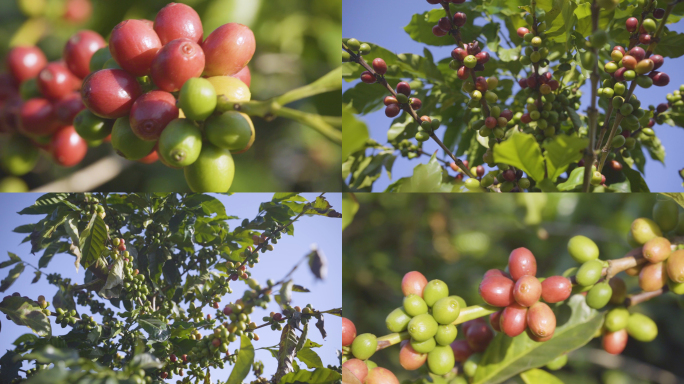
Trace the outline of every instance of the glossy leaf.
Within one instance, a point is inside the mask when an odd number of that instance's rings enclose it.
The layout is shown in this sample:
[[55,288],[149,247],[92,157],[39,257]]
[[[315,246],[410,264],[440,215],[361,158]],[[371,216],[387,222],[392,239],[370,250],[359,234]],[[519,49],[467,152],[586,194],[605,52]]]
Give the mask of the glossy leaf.
[[300,383],[319,384],[339,382],[342,376],[341,374],[333,370],[326,368],[319,368],[312,371],[300,370],[296,372],[292,372],[284,376],[280,379],[279,384],[296,383]]
[[570,164],[575,163],[581,159],[583,155],[582,150],[587,148],[588,138],[581,138],[576,136],[556,135],[551,141],[545,142],[543,146],[545,150],[544,155],[548,172],[548,178],[555,181],[557,177],[564,173]]
[[343,127],[342,159],[346,159],[351,154],[364,148],[365,144],[369,137],[369,133],[366,124],[359,120],[354,116],[355,112],[350,105],[343,105],[342,111]]
[[519,133],[513,135],[505,141],[494,146],[494,156],[495,162],[507,164],[523,170],[529,176],[536,181],[541,181],[544,177],[544,164],[541,150],[534,137],[530,134],[525,134]]
[[86,268],[95,263],[99,258],[102,252],[105,248],[105,242],[108,236],[106,227],[103,219],[96,213],[94,213],[87,226],[81,234],[81,239],[82,241],[80,249],[82,257],[81,264]]
[[0,310],[12,320],[15,324],[29,327],[33,332],[42,337],[46,337],[51,335],[51,324],[49,319],[42,311],[38,303],[30,299],[19,296],[10,296],[4,298],[0,304]]

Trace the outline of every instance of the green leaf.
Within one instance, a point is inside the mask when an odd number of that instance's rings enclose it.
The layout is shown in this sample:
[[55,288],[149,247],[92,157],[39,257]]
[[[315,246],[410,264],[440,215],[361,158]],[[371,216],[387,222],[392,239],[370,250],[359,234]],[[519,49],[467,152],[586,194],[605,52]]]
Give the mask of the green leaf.
[[662,34],[660,41],[657,45],[655,49],[655,53],[663,56],[664,57],[677,58],[684,55],[684,34],[678,33],[675,31],[669,31]]
[[59,362],[72,363],[78,360],[78,351],[71,349],[59,349],[51,345],[47,345],[41,350],[32,352],[23,356],[23,360],[36,360],[40,363],[45,364],[57,363]]
[[[436,8],[421,14],[414,14],[410,22],[404,29],[415,42],[436,46],[454,45],[454,39],[449,36],[437,37],[432,32],[432,27],[437,24],[440,18],[446,14],[442,8]],[[473,25],[472,21],[481,13],[473,11],[470,7],[462,6],[454,6],[452,3],[452,8],[458,9],[458,11],[465,13],[469,22],[465,26],[460,28],[462,41],[469,42],[481,36],[482,27]]]
[[502,333],[498,334],[490,344],[482,357],[472,382],[474,384],[489,383],[493,384],[500,383],[528,369],[544,366],[558,356],[574,350],[588,343],[603,324],[603,313],[592,309],[586,305],[585,298],[581,295],[575,295],[565,302],[552,306],[558,325],[551,340],[541,343],[535,342],[525,333],[512,338]]
[[49,319],[42,311],[38,303],[30,299],[19,296],[10,296],[4,298],[0,305],[0,311],[4,312],[15,324],[29,327],[33,332],[42,337],[46,337],[51,335],[51,324]]
[[101,297],[107,299],[118,298],[121,292],[123,285],[123,280],[124,262],[123,257],[119,257],[113,264],[110,270],[106,280],[105,284],[102,288],[98,293]]
[[302,348],[297,352],[296,356],[299,360],[306,364],[308,369],[317,368],[324,368],[321,358],[310,348]]
[[575,163],[581,159],[583,155],[581,151],[587,147],[588,139],[575,136],[560,135],[556,135],[551,141],[545,142],[543,146],[545,150],[544,156],[546,163],[548,174],[548,178],[555,182],[557,177],[564,173],[570,164]]
[[17,338],[12,344],[16,346],[22,343],[30,343],[34,342],[38,340],[38,336],[32,333],[27,333]]
[[40,214],[48,214],[53,212],[57,206],[62,205],[65,200],[69,195],[66,193],[48,193],[38,198],[34,204],[18,212],[20,215],[29,214],[33,215]]
[[293,328],[290,324],[286,324],[283,328],[278,346],[278,367],[273,379],[277,382],[284,376],[292,371],[295,355],[295,351],[298,341],[297,336]]
[[82,243],[80,249],[82,258],[80,263],[82,264],[84,268],[87,268],[98,260],[102,252],[105,248],[105,242],[108,236],[106,226],[102,218],[95,212],[87,226],[81,234]]
[[401,192],[443,192],[442,177],[443,179],[443,170],[436,158],[436,155],[433,155],[427,164],[420,164],[415,167],[413,172],[413,176],[401,185]]
[[138,320],[139,325],[147,332],[149,336],[149,340],[157,342],[161,342],[166,340],[169,338],[170,332],[166,324],[160,320],[151,316],[141,316]]
[[152,355],[148,353],[142,353],[134,356],[128,364],[128,368],[132,371],[140,369],[157,369],[162,367],[163,365],[157,358]]
[[494,146],[494,156],[495,162],[507,164],[523,170],[529,176],[536,181],[541,181],[544,177],[544,168],[543,159],[540,148],[533,135],[529,134],[517,133],[511,136],[505,141]]
[[79,215],[75,212],[69,214],[66,219],[63,225],[65,230],[69,236],[71,238],[72,242],[75,246],[80,248],[80,241],[78,231],[78,227]]
[[18,262],[22,261],[20,257],[19,258],[16,254],[9,252],[8,253],[9,258],[10,256],[10,260],[4,261],[1,263],[0,264],[0,268],[4,268],[14,264]]
[[568,178],[565,182],[561,183],[557,186],[559,191],[570,191],[582,185],[583,181],[584,172],[585,168],[583,167],[576,167],[570,174]]
[[682,193],[659,193],[666,196],[667,196],[671,198],[678,204],[682,207],[684,208],[684,194]]
[[333,370],[326,368],[319,368],[312,371],[301,370],[289,373],[281,378],[278,384],[297,383],[319,384],[339,382],[341,379],[341,374]]
[[521,373],[521,377],[525,384],[563,384],[563,381],[559,379],[555,376],[548,372],[540,369],[531,369],[531,370]]
[[366,141],[370,138],[366,124],[359,120],[355,116],[355,111],[350,105],[343,104],[342,110],[343,128],[342,157],[343,160],[349,157],[349,155],[364,148]]
[[353,220],[355,215],[358,211],[359,208],[359,204],[356,197],[353,193],[344,193],[342,203],[342,229],[344,230]]
[[248,375],[253,363],[255,355],[254,347],[247,336],[243,334],[241,337],[240,349],[238,353],[237,360],[229,377],[226,384],[241,384],[247,375]]
[[622,168],[622,172],[629,181],[630,187],[631,192],[650,192],[649,188],[642,176],[642,174],[635,170],[626,166]]
[[4,292],[12,285],[25,269],[25,265],[22,263],[17,265],[10,270],[7,277],[1,281],[0,286],[0,292]]

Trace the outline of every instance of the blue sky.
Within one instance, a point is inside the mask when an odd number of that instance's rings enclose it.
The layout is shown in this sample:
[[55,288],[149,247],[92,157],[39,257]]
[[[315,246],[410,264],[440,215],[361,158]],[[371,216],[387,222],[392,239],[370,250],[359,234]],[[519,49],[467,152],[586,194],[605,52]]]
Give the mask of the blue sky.
[[[328,279],[317,283],[305,262],[291,275],[296,283],[308,288],[313,292],[293,294],[293,304],[303,307],[308,303],[320,310],[342,307],[341,272],[341,223],[341,219],[317,216],[302,218],[296,223],[294,236],[283,236],[273,251],[261,256],[261,262],[251,269],[254,278],[263,284],[269,277],[278,282],[309,250],[312,244],[317,244],[328,259]],[[0,194],[0,244],[0,261],[8,260],[7,251],[15,253],[35,266],[41,254],[32,256],[29,243],[19,245],[24,236],[11,231],[19,225],[37,222],[42,216],[22,216],[15,213],[21,209],[34,203],[41,194],[6,194]],[[228,215],[239,216],[238,220],[229,220],[231,227],[238,226],[243,218],[253,219],[258,212],[259,203],[271,200],[273,194],[267,193],[241,194],[216,196],[225,204]],[[341,344],[341,318],[327,314],[324,319],[328,335],[324,341],[316,328],[312,327],[308,335],[311,340],[324,346],[316,350],[324,364],[339,364],[336,353]],[[35,300],[42,293],[50,302],[57,288],[47,283],[45,276],[36,284],[30,283],[34,275],[28,266],[23,274],[3,296],[16,291]],[[84,270],[76,273],[71,255],[63,254],[54,257],[48,268],[49,272],[61,273],[63,277],[71,277],[73,282],[83,282]],[[19,336],[30,331],[27,327],[18,326],[2,317],[2,332],[0,336],[0,355],[14,347],[10,344]],[[279,332],[274,332],[267,327],[258,332],[261,340],[254,342],[255,348],[275,346],[279,341]],[[255,359],[264,361],[265,375],[270,376],[276,371],[277,363],[267,350],[257,350]],[[234,294],[224,297],[223,305],[240,297],[247,286],[239,281],[231,284]],[[258,324],[262,324],[261,318],[279,309],[275,302],[271,302],[267,310],[256,309],[251,318]],[[335,210],[342,211],[341,194],[325,194]],[[213,374],[214,378],[226,379],[233,366],[227,367],[223,372]],[[53,327],[53,335],[65,334],[69,328],[63,329],[58,325]],[[10,267],[0,270],[1,279],[6,276]],[[318,194],[305,194],[304,197],[312,201]],[[231,351],[239,347],[239,340],[230,345]],[[254,379],[251,372],[246,381]]]
[[[424,45],[413,41],[403,29],[410,22],[412,15],[424,12],[439,6],[429,4],[424,0],[344,0],[343,5],[343,37],[353,37],[362,42],[372,42],[396,53],[413,53],[423,56],[423,48],[428,48],[434,56],[436,61],[449,56],[453,46],[437,47]],[[660,163],[650,159],[647,153],[646,180],[651,192],[675,192],[682,191],[682,181],[677,171],[684,167],[684,154],[675,143],[684,143],[684,129],[667,125],[656,126],[655,130],[666,150],[666,167]],[[684,58],[666,60],[660,70],[669,74],[671,81],[667,87],[652,87],[648,89],[639,88],[636,93],[639,98],[646,105],[666,102],[665,95],[678,88],[680,84],[684,84],[684,74],[678,66],[684,62]],[[393,179],[391,182],[385,172],[375,183],[373,192],[381,192],[393,181],[399,178],[412,175],[413,169],[420,161],[416,159],[410,161],[406,158],[397,157],[392,170]],[[387,130],[391,121],[386,117],[383,109],[361,117],[368,125],[371,137],[381,143],[387,143]],[[588,88],[584,86],[581,113],[585,110],[590,101]],[[430,139],[423,146],[425,152],[432,153],[440,148]],[[684,32],[684,21],[668,27],[679,32]],[[351,83],[343,82],[343,92],[355,85],[357,81]],[[475,23],[482,23],[483,19],[479,18]],[[440,149],[439,156],[444,157]],[[420,162],[427,162],[425,157]]]

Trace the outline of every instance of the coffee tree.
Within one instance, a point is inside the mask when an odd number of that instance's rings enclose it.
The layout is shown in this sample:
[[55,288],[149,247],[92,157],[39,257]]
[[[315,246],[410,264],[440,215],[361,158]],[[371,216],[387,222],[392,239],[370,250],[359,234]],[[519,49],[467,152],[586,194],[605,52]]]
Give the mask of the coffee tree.
[[[683,125],[681,94],[684,87],[663,88],[672,92],[650,105],[638,98],[638,88],[668,87],[670,77],[659,69],[665,61],[682,56],[682,35],[668,29],[666,24],[678,21],[684,13],[684,4],[677,0],[580,0],[576,1],[426,0],[436,8],[413,16],[405,30],[414,41],[434,46],[454,46],[451,57],[438,59],[425,48],[424,55],[396,54],[369,42],[360,42],[351,36],[342,41],[345,80],[362,80],[343,94],[343,112],[350,123],[345,136],[343,175],[351,190],[368,191],[384,169],[390,173],[397,156],[419,160],[424,154],[430,161],[416,166],[412,177],[396,180],[387,191],[489,191],[493,192],[544,191],[607,191],[632,192],[649,191],[643,177],[646,152],[656,161],[664,162],[665,149],[653,130],[655,124]],[[353,115],[371,112],[383,107],[391,121],[386,144],[369,139],[366,127]],[[423,152],[422,143],[433,139],[446,155],[446,159]],[[584,84],[591,92],[589,105],[582,107],[579,102]],[[488,21],[476,24],[479,17]]]
[[[308,332],[319,332],[326,338],[325,315],[341,316],[341,308],[314,308],[310,305],[293,305],[292,292],[310,292],[291,278],[292,272],[305,262],[317,279],[325,279],[327,271],[325,256],[317,250],[311,251],[275,280],[260,282],[251,277],[250,269],[276,251],[278,241],[283,236],[292,236],[297,221],[315,215],[337,218],[341,217],[322,195],[311,202],[296,194],[283,193],[260,205],[258,214],[252,219],[245,218],[239,226],[231,229],[225,220],[231,219],[221,201],[209,195],[149,194],[46,194],[19,214],[43,216],[36,223],[19,226],[13,231],[27,234],[25,241],[31,243],[32,253],[43,252],[37,264],[12,253],[0,267],[13,267],[0,284],[0,291],[6,292],[23,271],[29,268],[35,271],[34,283],[43,278],[59,289],[53,298],[23,296],[18,291],[0,300],[0,309],[8,319],[33,331],[18,337],[4,334],[2,338],[15,337],[14,348],[0,358],[1,382],[55,383],[98,382],[147,383],[169,381],[180,383],[241,383],[251,370],[256,377],[255,383],[332,382],[340,379],[339,367],[324,366],[315,351],[320,345],[307,338]],[[254,360],[255,345],[261,332],[280,332],[279,345],[265,346],[278,362],[274,377],[264,377],[264,362]],[[75,267],[85,269],[85,280],[76,282],[49,271],[49,263],[59,253],[68,253],[76,258]],[[231,282],[242,281],[250,288],[240,297],[231,297]],[[210,369],[232,366],[230,377],[211,377]],[[273,300],[280,305],[280,312],[258,314]],[[58,325],[70,330],[59,337],[51,330]],[[309,368],[299,367],[295,358]],[[76,304],[87,309],[81,312]]]
[[[572,259],[572,263],[563,263],[556,257],[543,263],[548,269],[552,264],[575,265],[556,275],[542,271],[534,254],[525,246],[511,250],[507,260],[490,259],[488,265],[494,266],[479,277],[478,301],[468,303],[448,287],[462,287],[458,281],[431,279],[419,271],[408,271],[393,289],[402,291],[403,301],[395,303],[398,307],[386,315],[385,324],[389,334],[376,336],[356,326],[353,319],[343,318],[343,376],[348,378],[350,383],[400,383],[394,373],[370,360],[384,349],[397,345],[399,365],[406,371],[416,371],[411,382],[476,383],[499,383],[519,374],[525,382],[556,382],[551,373],[540,369],[544,367],[551,371],[561,369],[568,361],[567,354],[597,338],[601,339],[602,348],[610,354],[621,354],[630,339],[637,343],[652,342],[660,332],[656,323],[638,308],[640,304],[665,294],[684,295],[684,221],[684,212],[680,213],[684,200],[681,195],[674,195],[675,200],[662,197],[652,205],[652,217],[639,217],[632,221],[625,239],[632,249],[625,254],[613,255],[601,254],[596,243],[587,236],[576,235],[567,240],[567,252]],[[630,275],[638,281],[638,289],[629,293]],[[432,227],[436,229],[438,220],[433,219]],[[558,251],[548,247],[556,255]]]

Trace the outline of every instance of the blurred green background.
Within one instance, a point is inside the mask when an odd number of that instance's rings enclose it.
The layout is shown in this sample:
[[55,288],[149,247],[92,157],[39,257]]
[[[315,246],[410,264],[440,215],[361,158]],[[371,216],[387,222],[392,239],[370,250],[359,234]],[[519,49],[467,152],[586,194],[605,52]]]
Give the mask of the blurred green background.
[[[631,222],[638,217],[651,217],[653,204],[659,196],[654,194],[602,195],[572,194],[468,194],[455,197],[447,194],[355,194],[360,206],[354,220],[343,232],[343,300],[344,316],[355,322],[357,334],[370,333],[380,336],[390,333],[385,326],[385,318],[390,311],[402,305],[401,279],[405,273],[414,270],[422,272],[428,280],[441,279],[449,285],[450,293],[462,296],[469,305],[484,304],[478,294],[478,286],[485,271],[492,268],[506,268],[509,252],[518,247],[528,247],[537,258],[539,277],[559,274],[576,264],[567,251],[567,242],[573,236],[582,234],[593,239],[599,247],[601,260],[623,257],[630,249],[626,240]],[[554,374],[566,383],[595,383],[618,384],[653,382],[680,383],[684,381],[684,297],[667,294],[633,308],[652,317],[659,327],[659,336],[651,343],[641,343],[631,338],[624,353],[616,357],[603,353],[593,354],[601,350],[600,339],[595,339],[586,346],[572,353],[568,365]],[[405,371],[399,364],[399,346],[394,346],[374,354],[372,360],[394,372],[400,380],[415,379],[422,375],[417,371]],[[630,292],[639,291],[637,278],[622,274]],[[635,369],[641,378],[622,372]],[[508,381],[523,383],[518,377]]]
[[[187,0],[182,2],[193,7],[202,18],[205,37],[217,27],[229,22],[238,22],[249,26],[255,33],[257,44],[256,54],[249,65],[252,75],[251,91],[253,100],[263,100],[310,83],[340,65],[341,55],[338,45],[341,35],[341,0]],[[231,192],[252,191],[339,191],[341,187],[339,174],[341,149],[310,128],[282,118],[269,122],[255,116],[256,142],[249,151],[235,156],[236,172]],[[66,40],[79,29],[92,29],[107,38],[113,27],[126,18],[145,18],[153,20],[156,14],[169,1],[151,0],[92,0],[92,16],[82,24],[65,21],[64,14],[67,0],[0,0],[0,57],[4,57],[12,45],[37,44],[46,54],[49,60],[59,60]],[[134,163],[115,178],[96,189],[103,191],[189,191],[181,170],[170,169],[158,162],[152,165]],[[64,177],[76,170],[114,153],[108,143],[90,150],[85,160],[76,167],[67,169],[55,165],[44,155],[35,171],[23,178],[32,189],[53,180]],[[341,92],[332,92],[300,101],[291,105],[295,109],[331,116],[340,116]]]

